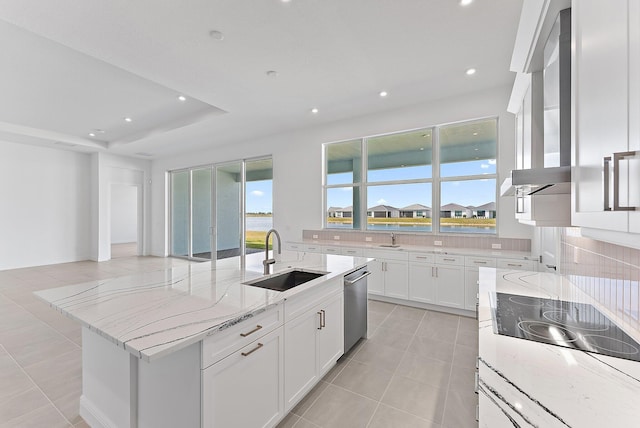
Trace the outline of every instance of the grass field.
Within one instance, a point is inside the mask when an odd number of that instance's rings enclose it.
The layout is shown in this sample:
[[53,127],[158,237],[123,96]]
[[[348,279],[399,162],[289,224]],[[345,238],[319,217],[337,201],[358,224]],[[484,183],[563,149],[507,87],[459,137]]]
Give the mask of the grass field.
[[[266,235],[266,231],[246,231],[246,247],[249,248],[264,249],[264,244]],[[271,240],[269,247],[272,249]]]

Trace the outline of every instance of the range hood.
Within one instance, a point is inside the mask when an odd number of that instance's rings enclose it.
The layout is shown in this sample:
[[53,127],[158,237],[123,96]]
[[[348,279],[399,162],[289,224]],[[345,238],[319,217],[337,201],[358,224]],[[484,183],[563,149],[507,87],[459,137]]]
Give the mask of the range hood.
[[501,196],[507,196],[514,195],[521,196],[559,194],[570,194],[571,188],[571,166],[558,166],[558,167],[512,170],[511,177],[504,180],[501,186]]

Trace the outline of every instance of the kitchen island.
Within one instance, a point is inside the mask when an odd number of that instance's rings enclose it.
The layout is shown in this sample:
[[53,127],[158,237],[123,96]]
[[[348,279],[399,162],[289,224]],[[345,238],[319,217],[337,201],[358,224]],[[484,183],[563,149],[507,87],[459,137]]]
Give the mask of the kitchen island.
[[[368,258],[284,252],[272,267],[274,274],[295,268],[327,274],[283,292],[242,284],[262,277],[262,254],[254,254],[130,276],[90,282],[42,291],[35,294],[62,313],[83,325],[83,391],[80,403],[80,414],[92,427],[174,427],[224,426],[231,421],[238,426],[273,426],[313,387],[343,353],[343,275],[367,264]],[[308,358],[309,345],[314,354]]]
[[617,312],[608,309],[588,296],[566,279],[558,275],[543,273],[501,270],[480,268],[479,317],[479,377],[477,386],[479,394],[479,426],[489,428],[537,426],[546,428],[565,427],[625,427],[638,426],[640,419],[640,362],[502,335],[494,334],[495,316],[491,308],[495,292],[573,302],[591,305],[619,326],[636,342],[640,342],[637,317],[623,311]]

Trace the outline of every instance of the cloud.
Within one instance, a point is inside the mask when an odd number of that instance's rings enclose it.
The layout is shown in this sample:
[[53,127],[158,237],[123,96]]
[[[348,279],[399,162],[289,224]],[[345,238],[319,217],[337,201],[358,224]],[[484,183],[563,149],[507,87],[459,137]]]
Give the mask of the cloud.
[[495,165],[496,163],[496,159],[489,159],[488,162],[491,165]]
[[378,200],[377,203],[378,204],[385,204],[388,202],[384,199],[382,198]]
[[257,190],[253,190],[255,191],[251,191],[251,195],[255,196],[260,197],[264,195],[264,192]]
[[482,164],[480,165],[482,169],[487,169],[491,166],[488,164]]

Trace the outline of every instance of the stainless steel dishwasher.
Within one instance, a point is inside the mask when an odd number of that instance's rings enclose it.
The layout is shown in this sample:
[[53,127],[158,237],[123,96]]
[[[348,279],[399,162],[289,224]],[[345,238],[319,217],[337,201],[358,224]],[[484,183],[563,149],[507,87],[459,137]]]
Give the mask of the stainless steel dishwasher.
[[371,275],[366,266],[344,276],[344,352],[345,354],[357,343],[360,338],[365,338],[367,334],[367,307],[368,303],[367,294],[367,281],[366,277]]

